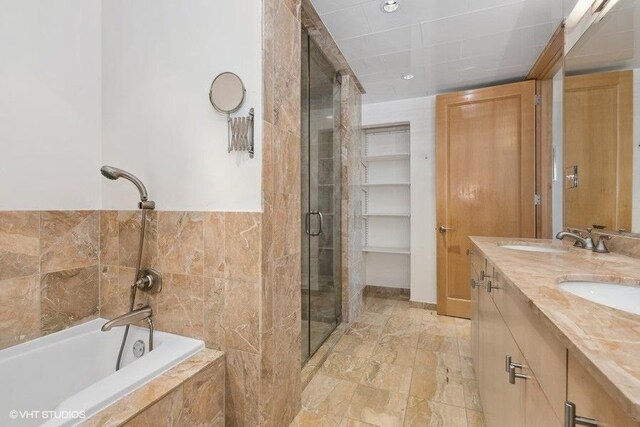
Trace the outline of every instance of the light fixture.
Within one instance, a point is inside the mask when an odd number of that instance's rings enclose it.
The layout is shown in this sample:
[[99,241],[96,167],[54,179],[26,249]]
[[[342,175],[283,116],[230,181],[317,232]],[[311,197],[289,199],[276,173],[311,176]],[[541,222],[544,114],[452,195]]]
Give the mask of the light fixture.
[[410,80],[414,78],[415,76],[412,74],[409,73],[407,74],[402,75],[402,79],[405,80]]
[[328,115],[327,114],[326,119],[331,120],[334,118],[333,115]]
[[382,4],[381,8],[384,12],[388,13],[392,13],[397,11],[399,7],[400,6],[398,1],[396,0],[385,0]]

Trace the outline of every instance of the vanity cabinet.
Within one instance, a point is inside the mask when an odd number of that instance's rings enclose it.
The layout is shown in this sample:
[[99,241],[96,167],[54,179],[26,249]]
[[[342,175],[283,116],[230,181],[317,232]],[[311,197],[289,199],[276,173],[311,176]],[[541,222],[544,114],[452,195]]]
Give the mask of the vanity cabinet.
[[[515,319],[518,324],[514,333],[505,317],[514,318],[520,315],[518,312],[529,307],[514,308],[518,301],[513,300],[513,291],[508,283],[503,280],[498,270],[486,260],[472,261],[472,277],[478,279],[483,278],[481,285],[472,288],[472,309],[477,299],[477,310],[472,310],[472,350],[476,339],[477,350],[473,354],[487,426],[493,427],[507,426],[556,427],[562,426],[562,417],[556,413],[543,387],[538,376],[528,358],[539,360],[541,352],[549,351],[555,345],[544,342],[539,333],[532,333],[526,319]],[[546,379],[558,374],[557,369],[560,368],[561,378],[565,377],[565,360],[555,360],[548,368],[546,363],[539,363],[540,378]],[[565,382],[556,376],[550,389],[552,395],[558,392],[558,387],[562,388]],[[564,391],[560,390],[560,400],[557,405],[559,412],[564,406]],[[477,272],[478,265],[484,265],[484,270]],[[513,367],[510,375],[509,360]],[[535,346],[540,346],[540,352]]]
[[471,339],[472,355],[487,427],[515,426],[536,427],[572,427],[591,424],[573,423],[565,418],[566,408],[573,408],[574,421],[596,420],[594,425],[601,427],[640,427],[640,422],[630,417],[623,406],[609,394],[565,345],[550,317],[541,313],[539,307],[522,294],[522,290],[501,273],[500,264],[494,265],[491,258],[485,256],[477,245],[470,253],[471,263]]
[[618,406],[575,357],[570,351],[568,357],[567,390],[567,401],[572,402],[575,406],[575,415],[597,420],[597,426],[634,427],[638,427],[640,423],[632,419]]

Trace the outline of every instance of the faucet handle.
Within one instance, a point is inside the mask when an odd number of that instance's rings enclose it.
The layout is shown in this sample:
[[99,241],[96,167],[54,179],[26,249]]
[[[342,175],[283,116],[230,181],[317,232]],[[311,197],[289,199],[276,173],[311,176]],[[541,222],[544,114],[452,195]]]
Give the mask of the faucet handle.
[[586,229],[589,237],[590,235],[591,237],[591,235],[593,228],[591,227],[587,227]]
[[597,244],[593,250],[594,252],[599,253],[608,253],[610,252],[605,243],[606,240],[611,240],[612,236],[603,234],[599,235],[599,239]]

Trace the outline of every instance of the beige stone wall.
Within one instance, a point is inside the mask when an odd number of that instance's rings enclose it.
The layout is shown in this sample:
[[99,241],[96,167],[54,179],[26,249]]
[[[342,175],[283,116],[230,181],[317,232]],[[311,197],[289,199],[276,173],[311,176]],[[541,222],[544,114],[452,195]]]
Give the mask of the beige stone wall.
[[[163,274],[163,288],[161,293],[153,295],[138,293],[137,302],[149,304],[153,310],[157,329],[204,340],[207,347],[226,351],[226,409],[227,425],[257,425],[259,417],[258,399],[261,349],[260,324],[260,313],[262,214],[239,212],[180,212],[152,211],[148,217],[145,234],[146,238],[142,266],[155,268]],[[101,211],[100,216],[100,314],[105,317],[114,317],[129,310],[129,290],[134,276],[140,223],[140,211]]]
[[300,98],[300,66],[301,32],[299,0],[265,0],[263,20],[264,125],[263,154],[263,183],[262,298],[262,319],[261,323],[262,353],[260,368],[260,423],[246,425],[275,426],[288,426],[300,409],[301,382],[300,378],[301,280],[301,239]]
[[361,219],[362,212],[361,169],[362,138],[361,93],[351,76],[343,76],[341,88],[341,132],[342,154],[342,244],[343,252],[342,261],[343,265],[342,286],[343,301],[342,306],[344,321],[351,322],[357,318],[363,308],[363,292],[364,288],[362,247],[363,241]]
[[2,211],[0,215],[0,348],[4,348],[51,333],[96,317],[98,313],[99,292],[98,287],[98,274],[99,240],[98,231],[99,211]]

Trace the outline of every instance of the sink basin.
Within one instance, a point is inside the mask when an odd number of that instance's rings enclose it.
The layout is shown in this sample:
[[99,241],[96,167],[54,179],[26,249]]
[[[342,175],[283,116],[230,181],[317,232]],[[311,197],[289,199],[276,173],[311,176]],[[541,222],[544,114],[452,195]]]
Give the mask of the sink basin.
[[544,253],[562,253],[566,252],[566,249],[556,247],[536,245],[514,244],[499,244],[499,246],[508,249],[522,251]]
[[640,287],[638,286],[615,283],[608,283],[588,281],[566,281],[559,284],[560,288],[567,292],[596,303],[600,304],[628,312],[640,315]]

